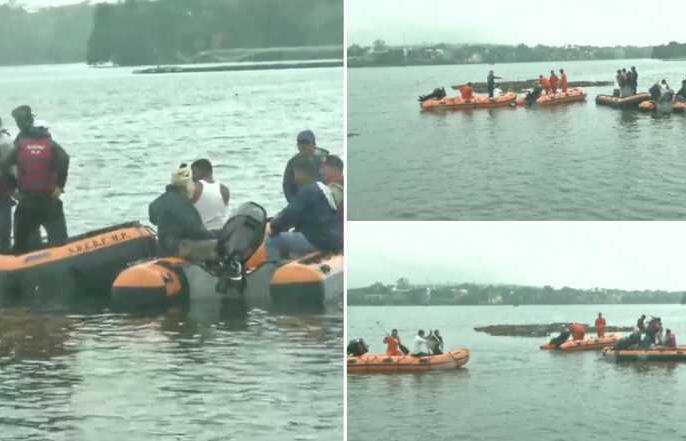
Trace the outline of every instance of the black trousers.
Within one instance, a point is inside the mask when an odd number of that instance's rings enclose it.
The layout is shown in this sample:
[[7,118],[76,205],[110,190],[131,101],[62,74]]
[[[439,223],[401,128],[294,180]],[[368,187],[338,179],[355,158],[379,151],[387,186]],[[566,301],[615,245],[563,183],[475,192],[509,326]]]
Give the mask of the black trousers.
[[35,239],[41,226],[47,231],[49,246],[57,246],[66,243],[68,236],[62,201],[47,195],[26,195],[18,203],[15,213],[15,240],[14,249],[16,254],[22,254],[36,249]]

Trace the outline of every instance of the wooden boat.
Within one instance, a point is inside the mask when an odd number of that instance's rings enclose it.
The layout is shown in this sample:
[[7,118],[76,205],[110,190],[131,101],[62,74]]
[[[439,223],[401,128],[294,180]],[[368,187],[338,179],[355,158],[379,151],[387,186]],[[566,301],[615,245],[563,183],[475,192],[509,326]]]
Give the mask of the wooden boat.
[[598,95],[596,98],[596,104],[600,105],[604,105],[617,108],[628,108],[637,106],[644,101],[651,100],[651,96],[648,92],[638,93],[638,94],[625,97],[617,97],[610,95]]

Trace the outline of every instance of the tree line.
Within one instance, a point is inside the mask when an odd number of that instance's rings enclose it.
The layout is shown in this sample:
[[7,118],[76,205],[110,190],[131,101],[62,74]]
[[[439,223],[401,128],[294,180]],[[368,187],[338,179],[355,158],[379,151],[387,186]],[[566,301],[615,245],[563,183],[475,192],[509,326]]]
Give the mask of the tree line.
[[343,6],[340,0],[176,0],[160,0],[153,2],[141,0],[126,0],[117,4],[98,4],[95,9],[92,32],[87,42],[87,60],[89,64],[112,62],[121,65],[176,63],[202,51],[241,48],[286,47],[324,45],[341,45],[343,41]]
[[[87,1],[74,5],[45,8],[30,12],[22,6],[20,1],[11,0],[0,5],[0,64],[4,65],[85,62],[92,64],[111,62],[121,65],[176,63],[194,61],[193,56],[204,51],[217,51],[241,48],[282,48],[343,45],[343,3],[338,0],[121,0],[117,3],[101,3],[92,5]],[[313,52],[273,51],[261,56],[272,61],[278,57],[311,57]]]
[[581,289],[568,287],[556,288],[549,286],[538,287],[513,285],[483,285],[470,283],[436,286],[423,286],[409,285],[405,279],[400,280],[404,282],[393,285],[385,285],[379,282],[363,288],[348,289],[348,305],[541,305],[596,304],[635,304],[668,303],[686,303],[686,293],[655,290]]

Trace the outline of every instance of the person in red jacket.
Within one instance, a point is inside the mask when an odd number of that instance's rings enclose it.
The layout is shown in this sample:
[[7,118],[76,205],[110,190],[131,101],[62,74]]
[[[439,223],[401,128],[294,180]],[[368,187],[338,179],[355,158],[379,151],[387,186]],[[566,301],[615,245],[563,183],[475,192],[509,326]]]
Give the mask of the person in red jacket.
[[472,83],[470,82],[465,85],[463,85],[460,89],[460,93],[463,100],[468,101],[472,100],[473,98],[473,90]]
[[540,75],[539,78],[539,84],[546,94],[550,94],[550,81],[542,75]]
[[397,329],[393,329],[390,336],[386,336],[383,341],[387,346],[386,354],[390,356],[400,356],[404,355],[400,348],[400,340]]
[[586,327],[582,324],[578,323],[571,323],[568,328],[570,333],[572,334],[572,339],[575,340],[583,340],[585,336],[586,331]]
[[560,83],[561,89],[564,94],[566,94],[568,90],[568,80],[567,75],[564,70],[565,69],[560,69]]
[[10,173],[12,166],[17,165],[17,189],[19,193],[19,201],[15,213],[15,236],[14,251],[18,254],[27,253],[32,247],[31,238],[37,235],[42,225],[47,232],[49,245],[54,246],[64,244],[68,239],[67,228],[61,198],[67,180],[69,157],[62,147],[53,140],[46,128],[34,126],[34,116],[30,107],[24,104],[14,109],[12,115],[20,131],[15,140],[13,149],[0,167],[2,173]]
[[606,321],[604,317],[603,318],[602,313],[598,313],[598,316],[595,321],[595,325],[597,334],[597,337],[600,338],[604,337],[605,333]]

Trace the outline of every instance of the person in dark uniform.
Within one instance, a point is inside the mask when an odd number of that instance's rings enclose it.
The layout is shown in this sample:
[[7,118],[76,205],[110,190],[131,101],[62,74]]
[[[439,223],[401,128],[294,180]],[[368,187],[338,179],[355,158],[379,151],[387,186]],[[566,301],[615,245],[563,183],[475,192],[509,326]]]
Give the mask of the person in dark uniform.
[[295,174],[293,168],[293,164],[296,159],[305,156],[312,164],[316,174],[315,179],[320,181],[323,177],[321,168],[323,163],[329,154],[327,150],[317,147],[314,133],[310,130],[306,130],[299,133],[297,137],[297,145],[299,153],[295,155],[288,161],[283,177],[283,191],[287,201],[290,203],[298,192],[300,187],[295,178]]
[[495,84],[495,80],[497,79],[501,79],[503,78],[494,75],[494,71],[490,70],[488,75],[487,78],[487,85],[489,98],[493,98],[494,96]]
[[31,251],[33,238],[38,234],[41,226],[45,228],[50,246],[63,245],[68,239],[67,228],[61,198],[67,179],[69,164],[69,156],[65,151],[52,137],[45,127],[34,127],[34,116],[31,109],[27,104],[14,109],[12,115],[20,131],[14,142],[14,147],[0,167],[2,173],[9,174],[13,166],[17,166],[17,187],[19,200],[15,214],[15,237],[14,250],[18,255]]

